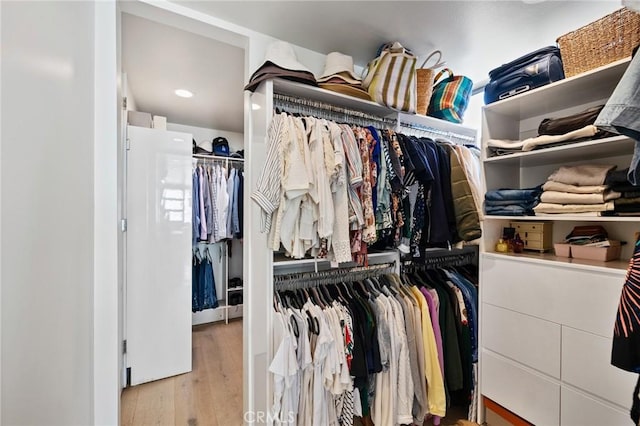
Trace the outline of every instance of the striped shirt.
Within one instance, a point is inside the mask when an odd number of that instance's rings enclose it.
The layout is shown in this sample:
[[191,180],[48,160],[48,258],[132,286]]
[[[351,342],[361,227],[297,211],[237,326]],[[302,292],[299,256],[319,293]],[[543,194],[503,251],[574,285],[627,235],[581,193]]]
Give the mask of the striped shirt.
[[261,229],[262,232],[269,232],[271,228],[272,216],[273,212],[278,208],[280,201],[280,190],[283,167],[283,142],[289,138],[288,131],[288,122],[285,113],[279,115],[275,115],[272,120],[268,131],[266,159],[257,183],[256,188],[250,197],[262,208]]

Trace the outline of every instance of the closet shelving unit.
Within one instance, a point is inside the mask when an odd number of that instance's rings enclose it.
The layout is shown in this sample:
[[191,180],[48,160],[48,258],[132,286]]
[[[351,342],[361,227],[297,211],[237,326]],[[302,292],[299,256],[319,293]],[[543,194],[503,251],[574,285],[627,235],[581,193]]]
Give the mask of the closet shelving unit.
[[[272,304],[274,289],[273,275],[294,272],[306,272],[331,268],[328,261],[311,259],[294,260],[280,258],[267,248],[267,235],[261,232],[261,211],[249,197],[255,187],[266,156],[266,146],[268,127],[274,112],[275,96],[282,95],[308,101],[309,114],[313,112],[314,102],[334,106],[337,113],[346,110],[362,114],[362,119],[374,118],[387,121],[402,131],[410,129],[436,136],[443,136],[462,140],[466,143],[476,143],[477,130],[425,116],[400,113],[377,103],[359,99],[323,89],[280,79],[264,81],[253,93],[245,92],[245,111],[251,111],[248,126],[245,132],[249,139],[246,144],[245,191],[245,210],[250,213],[245,218],[245,245],[244,280],[251,285],[245,290],[244,303],[244,340],[246,345],[244,355],[244,366],[245,410],[268,413],[272,402],[272,383],[268,369],[273,353],[271,330],[273,329]],[[394,262],[400,266],[398,251],[394,250],[380,253],[371,253],[368,257],[370,265]],[[355,264],[347,263],[338,266],[347,269]]]
[[[611,341],[615,316],[629,258],[632,254],[634,233],[640,229],[640,217],[596,217],[576,215],[498,216],[484,215],[483,240],[480,259],[480,305],[481,315],[480,338],[481,394],[535,424],[554,425],[598,424],[626,424],[635,380],[634,376],[610,365]],[[486,143],[488,139],[523,139],[536,136],[539,123],[545,118],[566,116],[606,102],[629,64],[626,59],[483,107],[482,150],[484,183],[487,190],[503,188],[529,188],[543,183],[552,172],[562,165],[597,164],[615,164],[619,169],[629,167],[634,147],[634,140],[619,136],[500,156],[491,157]],[[521,254],[495,253],[494,246],[506,226],[512,221],[548,221],[552,223],[553,242],[560,242],[575,226],[592,224],[605,226],[611,238],[628,242],[619,261],[604,262],[558,257],[552,253],[525,252]]]
[[[229,254],[230,256],[228,245],[226,241],[219,241],[219,263],[222,267],[222,271],[220,275],[223,283],[223,289],[224,299],[219,297],[219,307],[216,309],[224,309],[224,320],[227,325],[230,318],[234,318],[241,317],[243,312],[243,304],[229,305],[229,296],[233,293],[243,291],[243,287],[229,287]],[[232,157],[201,154],[193,154],[193,160],[203,160],[207,163],[223,165],[228,171],[230,165],[241,164],[244,170],[244,159]],[[197,312],[193,314],[193,321],[194,325],[202,324],[219,320],[219,316],[215,315],[210,312]]]

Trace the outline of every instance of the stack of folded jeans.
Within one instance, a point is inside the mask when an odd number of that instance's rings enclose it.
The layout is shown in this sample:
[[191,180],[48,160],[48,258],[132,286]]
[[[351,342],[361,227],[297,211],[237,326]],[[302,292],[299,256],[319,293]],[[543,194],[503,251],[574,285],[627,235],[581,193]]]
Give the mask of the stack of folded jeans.
[[519,189],[502,189],[487,191],[485,195],[485,201],[484,205],[486,215],[519,216],[534,215],[534,207],[539,203],[542,190],[541,185],[533,188]]
[[629,216],[640,216],[640,185],[634,185],[630,183],[628,179],[629,173],[629,168],[626,169],[613,171],[608,174],[605,183],[611,190],[621,194],[620,197],[614,200],[614,208],[610,215]]
[[619,198],[621,194],[612,190],[605,182],[608,175],[616,168],[612,165],[587,164],[576,166],[562,166],[551,174],[543,186],[543,192],[541,196],[541,202],[533,209],[538,214],[577,214],[599,216],[602,212],[613,211],[614,207],[613,200]]

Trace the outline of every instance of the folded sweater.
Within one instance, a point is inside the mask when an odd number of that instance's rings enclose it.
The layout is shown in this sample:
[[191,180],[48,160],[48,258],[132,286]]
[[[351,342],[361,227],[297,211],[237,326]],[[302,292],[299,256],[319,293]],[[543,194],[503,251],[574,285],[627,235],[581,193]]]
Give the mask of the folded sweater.
[[614,202],[608,202],[600,204],[564,204],[542,203],[538,204],[533,210],[537,213],[578,213],[589,212],[614,211]]
[[544,191],[541,196],[541,202],[545,203],[566,204],[598,204],[618,198],[620,198],[621,194],[616,192],[608,191],[603,193],[583,194],[579,194],[566,192],[548,191]]
[[549,176],[548,180],[577,186],[596,185],[603,185],[608,172],[615,169],[616,165],[608,165],[586,164],[585,165],[571,166],[563,166],[554,172]]

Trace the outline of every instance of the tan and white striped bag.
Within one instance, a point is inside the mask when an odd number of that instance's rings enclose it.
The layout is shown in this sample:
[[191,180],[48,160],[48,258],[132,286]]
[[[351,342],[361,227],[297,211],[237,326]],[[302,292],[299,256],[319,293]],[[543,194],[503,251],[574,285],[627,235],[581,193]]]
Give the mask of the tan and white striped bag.
[[399,42],[385,44],[381,49],[379,56],[368,64],[363,79],[363,86],[368,92],[373,101],[400,111],[412,113],[416,113],[416,57]]

